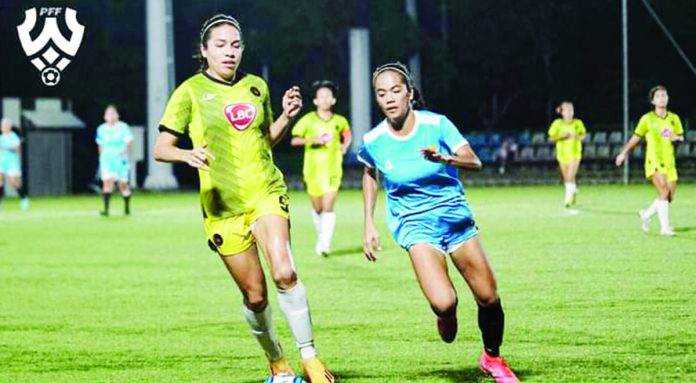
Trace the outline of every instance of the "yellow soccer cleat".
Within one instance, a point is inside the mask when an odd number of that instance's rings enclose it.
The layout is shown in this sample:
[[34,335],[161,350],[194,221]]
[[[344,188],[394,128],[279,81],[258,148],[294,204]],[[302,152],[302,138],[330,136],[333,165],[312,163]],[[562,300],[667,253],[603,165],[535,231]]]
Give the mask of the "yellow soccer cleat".
[[288,374],[295,375],[293,370],[288,363],[284,356],[274,361],[269,361],[270,368],[272,377],[281,374]]
[[332,374],[317,357],[313,357],[305,360],[301,361],[301,365],[305,373],[306,378],[308,378],[311,383],[334,383],[335,379]]

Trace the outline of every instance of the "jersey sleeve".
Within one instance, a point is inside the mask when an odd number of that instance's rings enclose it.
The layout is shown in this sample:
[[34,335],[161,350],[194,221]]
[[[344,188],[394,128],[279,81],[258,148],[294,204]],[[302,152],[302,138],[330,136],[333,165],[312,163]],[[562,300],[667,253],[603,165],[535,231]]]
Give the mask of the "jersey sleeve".
[[134,137],[131,129],[129,125],[125,123],[124,124],[124,134],[123,132],[124,141],[127,143],[131,143],[134,139]]
[[104,145],[103,129],[101,125],[97,128],[96,134],[95,141],[97,144],[98,145]]
[[349,123],[347,119],[345,117],[341,116],[339,130],[340,133],[346,132],[346,131],[350,132],[351,128]]
[[191,108],[192,102],[190,93],[187,85],[184,83],[177,88],[171,95],[159,124],[160,131],[165,131],[178,136],[185,134],[191,119]]
[[547,133],[549,138],[553,138],[558,136],[560,132],[560,128],[561,126],[560,121],[561,120],[557,119],[552,122],[552,123],[549,128]]
[[451,154],[454,154],[462,147],[469,144],[452,122],[446,117],[442,116],[440,123],[441,137],[442,143],[450,150]]
[[647,115],[641,117],[634,131],[634,134],[640,137],[644,137],[647,132],[649,127],[649,123]]
[[674,114],[674,126],[673,133],[677,136],[683,136],[684,134],[684,130],[680,119],[678,115]]
[[376,165],[375,164],[374,160],[370,154],[366,144],[363,142],[357,154],[357,158],[362,164],[371,169],[374,169]]
[[291,136],[304,138],[306,133],[309,117],[308,119],[309,114],[307,114],[300,118],[297,122],[293,127],[291,131]]
[[578,135],[583,136],[587,134],[586,128],[583,122],[583,121],[578,119],[577,121],[576,128],[576,135]]

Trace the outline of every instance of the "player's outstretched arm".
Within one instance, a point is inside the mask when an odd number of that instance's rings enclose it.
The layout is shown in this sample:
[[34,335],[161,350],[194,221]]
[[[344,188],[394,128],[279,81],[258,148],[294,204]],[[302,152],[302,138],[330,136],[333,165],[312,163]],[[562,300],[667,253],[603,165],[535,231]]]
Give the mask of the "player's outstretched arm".
[[421,152],[426,159],[434,162],[438,162],[468,170],[478,170],[482,167],[482,163],[471,147],[471,146],[467,144],[458,149],[454,155],[449,155],[443,154],[432,148],[425,148],[421,149]]
[[365,255],[369,261],[377,261],[376,251],[381,249],[378,232],[375,226],[373,218],[378,187],[378,180],[376,170],[365,167],[362,182],[364,209],[364,245],[363,250]]
[[289,127],[292,119],[298,115],[302,107],[302,99],[299,86],[293,86],[285,92],[282,101],[283,112],[278,119],[271,123],[269,130],[269,137],[271,145],[273,146],[279,142],[285,134]]
[[153,151],[153,155],[156,161],[175,163],[185,163],[192,167],[204,170],[209,170],[208,164],[215,159],[212,153],[208,150],[206,146],[195,148],[188,150],[181,149],[176,146],[178,139],[175,135],[165,132],[160,132],[156,140]]
[[619,154],[617,156],[615,160],[616,166],[621,166],[626,159],[628,155],[634,148],[636,146],[640,143],[641,137],[634,134],[626,143]]

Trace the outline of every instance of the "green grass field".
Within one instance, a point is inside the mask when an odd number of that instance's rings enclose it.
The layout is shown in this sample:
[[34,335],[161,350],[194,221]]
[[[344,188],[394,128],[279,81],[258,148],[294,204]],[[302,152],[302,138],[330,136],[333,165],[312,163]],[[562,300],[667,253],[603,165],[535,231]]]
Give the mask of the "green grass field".
[[[6,200],[0,215],[0,382],[262,382],[268,372],[264,358],[240,313],[240,295],[219,259],[209,250],[204,240],[197,198],[195,194],[135,195],[132,217],[122,217],[119,197],[112,202],[114,215],[107,219],[98,216],[99,197],[34,198],[29,212],[19,212],[16,200]],[[681,185],[670,212],[678,237],[658,237],[656,218],[651,235],[642,234],[636,212],[655,198],[651,186],[581,186],[577,216],[561,209],[562,187],[470,188],[467,193],[482,232],[481,237],[497,275],[508,322],[503,353],[524,382],[696,382],[696,185]],[[293,249],[299,274],[308,289],[319,352],[343,383],[384,382],[488,382],[476,367],[481,348],[474,304],[463,280],[450,268],[460,295],[460,334],[453,345],[440,342],[432,314],[417,285],[407,257],[384,232],[383,199],[378,213],[385,247],[377,264],[368,263],[361,254],[362,228],[361,196],[356,190],[341,193],[337,206],[338,222],[333,255],[325,260],[313,254],[314,236],[307,197],[299,192],[291,195]],[[272,294],[277,326],[292,365],[299,364],[293,342]]]

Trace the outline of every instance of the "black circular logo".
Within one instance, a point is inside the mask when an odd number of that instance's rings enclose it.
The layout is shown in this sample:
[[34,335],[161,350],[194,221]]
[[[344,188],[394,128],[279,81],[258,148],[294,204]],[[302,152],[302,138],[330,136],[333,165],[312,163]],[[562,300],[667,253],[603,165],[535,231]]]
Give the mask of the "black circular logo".
[[217,233],[216,232],[213,236],[213,243],[214,241],[215,245],[220,246],[223,244],[223,239],[221,235]]
[[254,86],[253,85],[250,89],[251,93],[256,96],[259,97],[261,96],[261,93],[259,89]]

